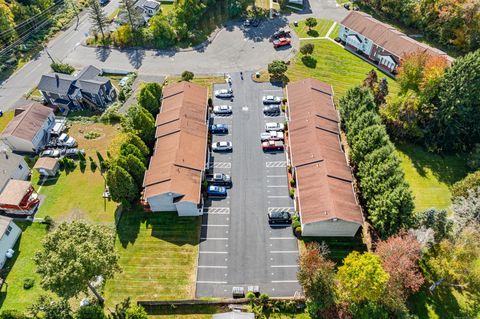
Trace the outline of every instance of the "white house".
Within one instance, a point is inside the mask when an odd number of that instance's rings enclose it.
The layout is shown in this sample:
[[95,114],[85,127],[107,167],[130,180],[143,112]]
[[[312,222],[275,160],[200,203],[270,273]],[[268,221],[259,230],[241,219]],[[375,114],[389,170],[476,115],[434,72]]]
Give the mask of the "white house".
[[353,177],[345,156],[340,138],[339,117],[333,102],[333,91],[330,85],[324,83],[314,79],[306,79],[287,85],[289,135],[288,158],[296,184],[295,201],[296,208],[299,213],[303,236],[335,237],[354,237],[363,223],[363,216],[362,211],[357,201],[353,187]]
[[182,82],[166,86],[163,90],[163,98],[160,112],[156,119],[156,140],[154,152],[150,160],[149,167],[145,174],[143,184],[144,188],[143,199],[146,209],[155,212],[177,211],[179,216],[197,216],[202,214],[203,206],[201,187],[208,155],[207,146],[208,131],[207,124],[207,108],[208,90],[201,86],[187,82]]
[[411,38],[387,24],[381,22],[362,12],[356,11],[351,11],[342,21],[340,26],[339,37],[344,44],[346,48],[361,54],[372,61],[378,63],[379,67],[391,72],[395,72],[403,57],[408,54],[418,51],[426,52],[431,55],[444,57],[449,62],[454,62],[452,58],[442,51],[419,42]]
[[139,12],[144,14],[149,17],[153,16],[160,10],[161,6],[160,2],[153,0],[139,0],[135,3],[135,7],[139,10]]
[[20,228],[15,224],[11,218],[3,216],[0,216],[0,268],[3,268],[7,259],[6,255],[8,251],[14,247],[16,243],[22,232]]
[[30,174],[30,170],[27,164],[22,156],[12,153],[9,149],[5,148],[0,150],[0,192],[4,189],[9,180],[13,179],[18,180],[26,180]]
[[55,123],[55,118],[53,110],[50,108],[38,103],[32,103],[25,107],[16,109],[15,116],[4,130],[0,136],[0,138],[13,152],[32,153],[37,153],[48,141],[50,130]]

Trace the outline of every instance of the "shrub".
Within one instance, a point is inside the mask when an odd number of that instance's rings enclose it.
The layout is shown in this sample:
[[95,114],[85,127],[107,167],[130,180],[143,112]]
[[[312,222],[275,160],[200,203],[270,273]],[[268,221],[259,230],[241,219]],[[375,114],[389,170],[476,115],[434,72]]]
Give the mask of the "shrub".
[[90,305],[86,306],[80,307],[76,313],[75,318],[78,319],[105,319],[107,318],[103,310],[103,309],[96,305]]
[[301,225],[300,221],[296,220],[297,221],[292,221],[292,227],[294,230],[298,227],[301,227]]
[[208,98],[208,107],[211,108],[213,107],[213,102],[212,98]]
[[293,199],[295,195],[295,189],[291,188],[289,192],[290,197]]
[[26,290],[30,289],[34,286],[35,280],[32,278],[25,278],[23,284],[23,288]]
[[474,189],[478,187],[480,187],[480,170],[473,173],[468,174],[466,177],[459,181],[455,183],[452,187],[452,200],[453,200],[460,197],[468,197],[468,192],[470,189]]
[[[109,124],[118,123],[122,120],[123,116],[123,115],[118,112],[118,106],[119,106],[118,102],[116,102],[107,108],[99,118],[100,123]],[[120,95],[119,98],[120,100]]]
[[298,238],[300,238],[302,235],[302,231],[301,226],[299,226],[295,228],[294,231],[294,235]]
[[246,298],[249,299],[251,301],[252,301],[256,298],[255,294],[251,291],[249,291],[248,293],[247,291]]
[[314,44],[310,43],[307,43],[300,48],[300,52],[305,55],[309,55],[313,53],[314,49]]
[[54,72],[66,74],[71,74],[75,71],[74,67],[68,64],[64,63],[52,63],[50,66]]
[[264,303],[268,302],[269,298],[268,294],[264,293],[262,293],[261,295],[260,293],[259,300],[263,303]]
[[316,69],[317,60],[311,56],[309,55],[303,55],[301,59],[303,63],[306,67],[314,69],[315,67]]
[[467,166],[472,170],[478,170],[480,167],[480,144],[476,144],[473,149],[473,150],[469,155],[467,161]]
[[89,131],[84,134],[84,138],[86,139],[93,140],[91,139],[96,139],[102,135],[98,132],[94,131]]
[[191,81],[194,77],[194,73],[190,71],[184,71],[181,75],[182,80],[185,81]]
[[295,188],[296,186],[296,181],[294,179],[290,179],[290,181],[289,182],[291,187]]
[[0,319],[28,319],[28,317],[22,313],[17,310],[4,310],[0,315]]
[[95,172],[98,167],[97,163],[95,161],[91,160],[90,163],[90,168],[92,172]]

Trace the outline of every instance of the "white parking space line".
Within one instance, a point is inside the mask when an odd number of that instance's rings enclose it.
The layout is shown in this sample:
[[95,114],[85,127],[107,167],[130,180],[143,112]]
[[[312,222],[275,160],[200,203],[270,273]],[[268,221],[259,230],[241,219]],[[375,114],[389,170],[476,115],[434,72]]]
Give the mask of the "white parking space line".
[[288,195],[269,195],[268,198],[290,198],[290,196]]
[[229,225],[224,225],[208,224],[203,224],[200,226],[205,227],[229,227]]
[[227,282],[225,281],[198,281],[195,283],[202,284],[227,284]]
[[296,254],[299,252],[296,250],[294,251],[270,251],[270,253],[275,254],[292,254],[292,253]]
[[298,265],[271,265],[272,268],[298,268]]
[[288,185],[269,185],[266,187],[271,188],[279,188],[288,187]]
[[207,208],[204,208],[203,212],[205,213],[203,214],[213,214],[226,215],[230,214],[230,208],[228,207],[211,207]]
[[214,168],[221,168],[230,169],[231,167],[231,163],[229,162],[216,162],[214,163],[210,163],[210,166]]
[[203,254],[228,254],[228,252],[220,251],[201,251],[198,253]]
[[268,211],[269,213],[272,212],[289,212],[293,213],[294,212],[294,208],[292,207],[268,207]]
[[204,240],[228,240],[228,238],[214,237],[202,237],[199,239]]
[[226,269],[229,267],[227,266],[203,266],[199,265],[198,268],[206,268],[221,269]]
[[267,162],[265,163],[267,168],[280,167],[286,167],[287,165],[286,161],[276,161],[272,162]]
[[273,240],[292,240],[297,238],[294,237],[271,237],[268,239]]
[[273,280],[270,282],[275,283],[298,283],[298,280]]
[[265,177],[270,178],[281,178],[279,177],[285,178],[288,176],[284,175],[268,175]]

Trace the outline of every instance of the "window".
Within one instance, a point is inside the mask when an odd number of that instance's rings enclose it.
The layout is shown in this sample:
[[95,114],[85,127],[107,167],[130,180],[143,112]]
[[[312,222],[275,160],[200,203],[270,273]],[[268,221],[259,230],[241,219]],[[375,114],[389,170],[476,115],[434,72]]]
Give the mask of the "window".
[[10,233],[12,229],[13,228],[9,225],[7,228],[6,232],[5,230],[5,234],[7,237]]
[[18,167],[21,171],[23,168],[23,167],[20,163]]

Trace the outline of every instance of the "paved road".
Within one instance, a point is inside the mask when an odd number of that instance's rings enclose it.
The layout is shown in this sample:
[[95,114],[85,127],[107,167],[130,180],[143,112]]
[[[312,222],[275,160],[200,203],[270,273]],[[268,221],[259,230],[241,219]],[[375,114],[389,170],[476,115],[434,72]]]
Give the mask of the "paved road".
[[[198,271],[197,276],[197,297],[231,297],[232,286],[243,286],[246,290],[248,285],[258,285],[261,291],[273,296],[293,296],[300,288],[296,279],[298,251],[297,242],[290,227],[271,228],[268,224],[267,215],[268,210],[282,210],[293,211],[293,204],[288,194],[288,185],[285,153],[264,154],[261,149],[259,135],[264,130],[266,122],[284,122],[285,116],[267,117],[263,115],[261,97],[266,94],[282,96],[282,89],[267,83],[255,84],[246,73],[242,81],[238,72],[232,75],[235,98],[233,102],[215,99],[215,104],[229,104],[233,106],[233,116],[223,117],[214,117],[214,122],[228,124],[230,131],[228,136],[214,136],[212,141],[230,140],[233,144],[233,153],[213,154],[213,172],[223,172],[232,176],[233,185],[226,199],[207,202],[208,207],[203,217]],[[217,89],[227,85],[216,85]]]
[[[48,46],[48,50],[55,59],[70,63],[79,68],[91,64],[102,67],[136,70],[141,74],[150,75],[158,75],[179,74],[185,70],[190,70],[198,74],[220,74],[243,70],[256,70],[264,67],[274,59],[288,59],[291,55],[291,49],[275,51],[267,39],[274,30],[286,25],[292,21],[304,19],[309,16],[313,16],[340,21],[348,12],[342,8],[337,7],[334,0],[309,0],[304,11],[273,20],[263,24],[258,28],[246,30],[238,23],[229,23],[207,47],[201,50],[187,52],[136,50],[97,49],[81,45],[90,29],[90,23],[86,15],[82,15],[79,29],[75,30],[73,26],[52,40]],[[32,60],[0,86],[0,110],[5,110],[22,103],[22,96],[37,84],[42,74],[50,72],[50,61],[46,53],[42,52],[39,56]],[[105,8],[108,15],[118,7],[119,0],[112,0]],[[294,38],[293,47],[298,47],[298,39]]]

